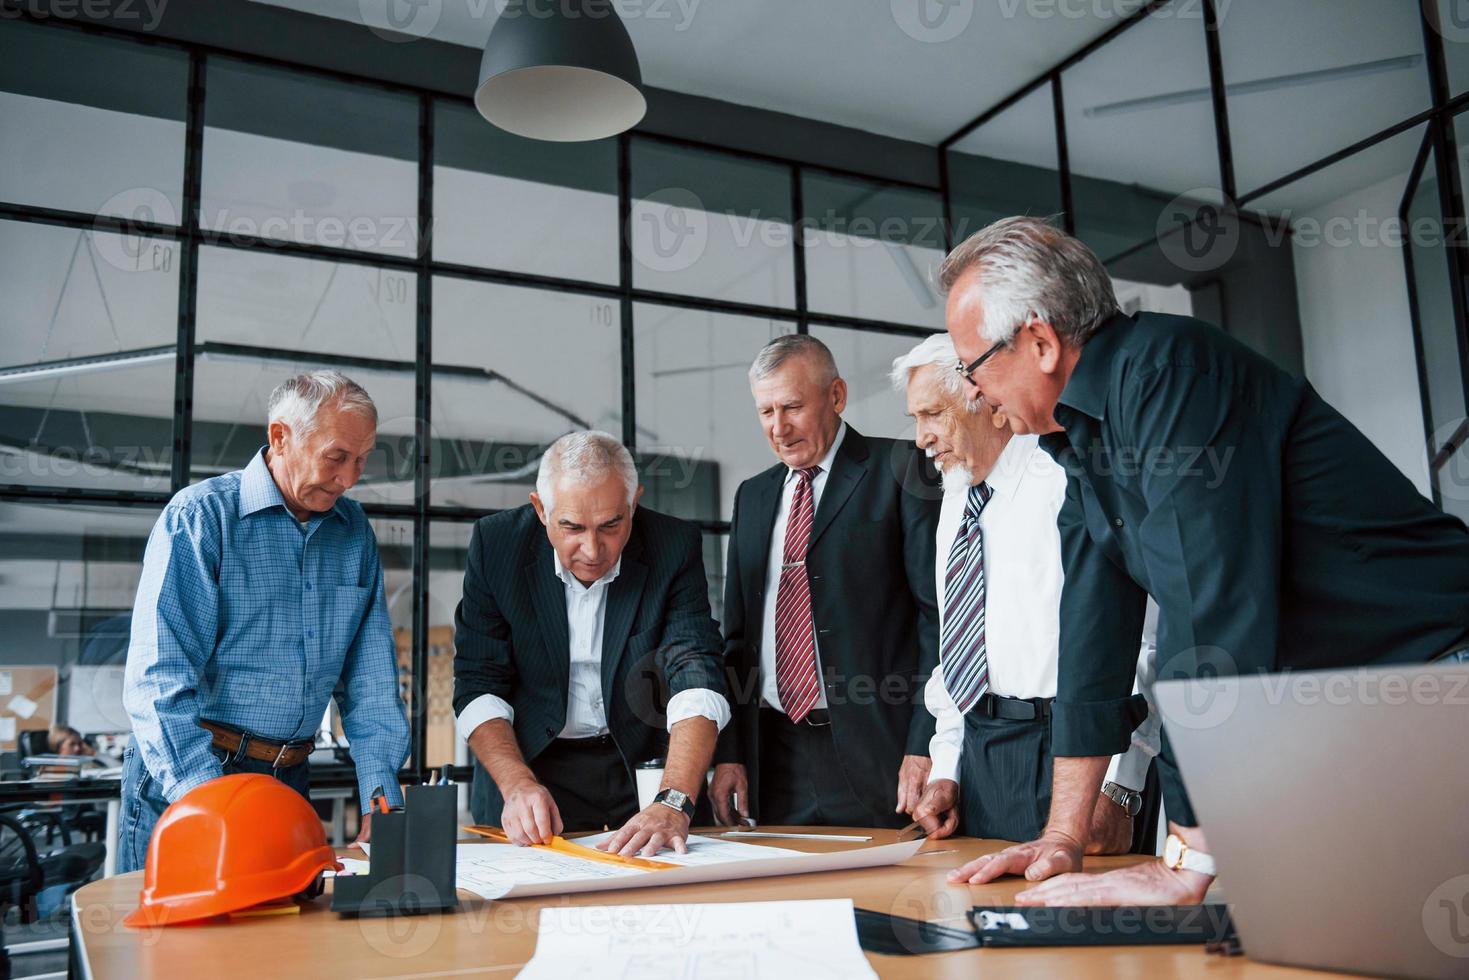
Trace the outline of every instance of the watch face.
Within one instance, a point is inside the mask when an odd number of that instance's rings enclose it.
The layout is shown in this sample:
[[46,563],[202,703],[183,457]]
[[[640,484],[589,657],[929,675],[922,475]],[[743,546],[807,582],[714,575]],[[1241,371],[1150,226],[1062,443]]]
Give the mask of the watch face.
[[1176,868],[1182,855],[1182,845],[1181,840],[1176,836],[1171,834],[1167,837],[1163,856],[1165,864],[1172,868]]
[[667,801],[677,806],[681,807],[687,802],[687,796],[683,792],[676,790],[669,790],[666,797]]

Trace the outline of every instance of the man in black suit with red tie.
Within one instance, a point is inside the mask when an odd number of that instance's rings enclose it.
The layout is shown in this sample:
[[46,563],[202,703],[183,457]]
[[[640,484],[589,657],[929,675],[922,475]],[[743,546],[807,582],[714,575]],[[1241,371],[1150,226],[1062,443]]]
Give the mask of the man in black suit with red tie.
[[936,474],[911,443],[865,437],[841,420],[848,392],[827,346],[807,334],[774,339],[757,355],[749,374],[760,423],[780,463],[739,486],[730,535],[724,613],[725,655],[733,717],[719,737],[710,794],[716,817],[727,824],[742,816],[773,824],[900,825],[917,805],[929,772],[928,745],[935,724],[922,702],[922,687],[937,661],[938,623],[933,574],[935,531],[940,498]]

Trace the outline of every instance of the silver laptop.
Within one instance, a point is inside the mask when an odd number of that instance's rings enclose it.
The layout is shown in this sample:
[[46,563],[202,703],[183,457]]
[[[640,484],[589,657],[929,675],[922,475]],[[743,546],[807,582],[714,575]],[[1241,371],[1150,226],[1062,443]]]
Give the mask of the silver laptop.
[[1247,955],[1266,962],[1379,975],[1433,978],[1469,978],[1469,665],[1455,664],[1191,679],[1157,683],[1155,697]]

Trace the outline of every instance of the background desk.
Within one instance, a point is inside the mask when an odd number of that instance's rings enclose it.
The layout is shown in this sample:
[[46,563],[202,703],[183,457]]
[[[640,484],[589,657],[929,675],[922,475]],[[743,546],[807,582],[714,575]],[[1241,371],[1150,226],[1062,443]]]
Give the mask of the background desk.
[[[216,980],[265,975],[316,980],[333,977],[512,977],[534,953],[539,909],[548,906],[726,902],[850,897],[858,907],[963,926],[963,914],[972,904],[1008,904],[1025,883],[1015,878],[984,886],[954,886],[945,881],[946,872],[966,860],[1002,848],[1003,842],[962,838],[929,843],[928,849],[948,851],[883,868],[706,884],[488,902],[464,894],[458,913],[401,919],[348,919],[332,914],[324,897],[297,914],[135,932],[120,923],[136,907],[141,872],[93,882],[76,893],[72,925],[73,954],[78,974],[97,978],[203,976]],[[1321,978],[1327,974],[1256,964],[1242,957],[1224,958],[1205,954],[1202,947],[1113,947],[1093,949],[979,950],[911,957],[868,956],[879,976],[899,978],[1097,976],[1236,978]],[[836,850],[859,845],[770,839],[769,844],[803,850]],[[895,839],[894,831],[839,828],[789,828],[821,832],[868,833],[880,844]],[[1139,857],[1087,859],[1094,871],[1139,861]]]

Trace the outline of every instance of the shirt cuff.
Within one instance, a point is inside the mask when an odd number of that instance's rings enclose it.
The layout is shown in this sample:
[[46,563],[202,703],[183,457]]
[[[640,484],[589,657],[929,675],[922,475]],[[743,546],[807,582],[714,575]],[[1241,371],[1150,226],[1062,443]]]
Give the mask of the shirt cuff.
[[367,814],[371,808],[371,801],[374,794],[380,787],[389,807],[402,808],[404,801],[396,773],[384,767],[363,768],[359,766],[357,772],[360,808],[360,813]]
[[670,698],[667,708],[667,727],[670,732],[675,724],[688,718],[702,716],[714,722],[721,732],[730,721],[731,713],[727,700],[722,696],[706,688],[692,688],[681,691]]
[[1127,752],[1111,757],[1105,781],[1114,782],[1124,788],[1140,792],[1145,785],[1148,768],[1152,758],[1138,746],[1134,745]]
[[1077,757],[1111,756],[1126,751],[1132,744],[1131,733],[1147,717],[1148,707],[1143,695],[1135,694],[1125,698],[1106,701],[1080,702],[1055,701],[1052,705],[1052,751],[1054,756]]
[[943,683],[941,667],[936,666],[925,686],[924,701],[926,708],[935,719],[935,732],[929,742],[930,771],[927,782],[931,784],[937,780],[946,779],[959,783],[959,769],[964,737],[964,721],[946,690]]
[[959,780],[959,767],[961,751],[937,733],[930,743],[930,752],[931,768],[926,784],[931,784],[939,780],[951,780],[957,784]]
[[508,702],[493,694],[483,694],[471,701],[456,717],[456,728],[459,738],[467,742],[470,736],[478,726],[490,720],[503,719],[513,724],[514,710]]

